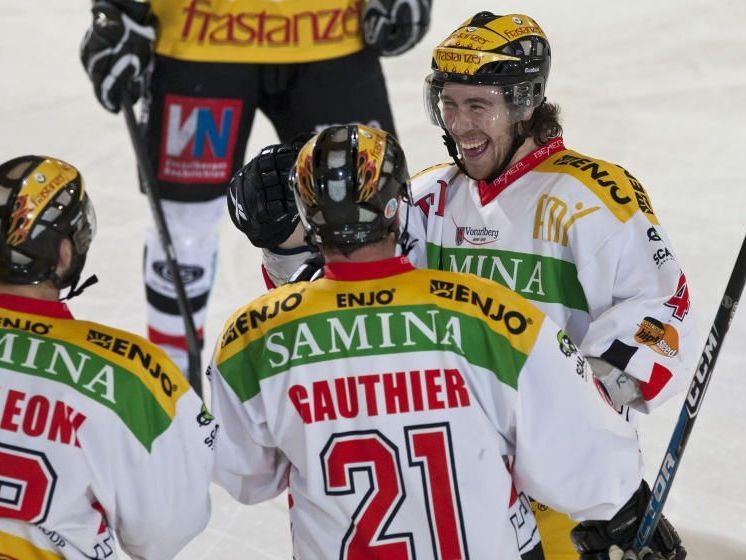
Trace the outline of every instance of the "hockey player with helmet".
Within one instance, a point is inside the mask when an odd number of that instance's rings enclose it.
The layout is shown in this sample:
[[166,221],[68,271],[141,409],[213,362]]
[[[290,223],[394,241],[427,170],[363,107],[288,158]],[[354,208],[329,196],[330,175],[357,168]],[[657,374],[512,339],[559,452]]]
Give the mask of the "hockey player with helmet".
[[115,533],[119,546],[134,558],[171,558],[206,525],[210,514],[209,487],[213,463],[212,443],[218,429],[209,413],[162,350],[140,337],[96,323],[75,319],[60,298],[61,290],[69,289],[66,299],[80,292],[76,287],[96,226],[95,215],[78,169],[60,160],[43,156],[22,156],[0,164],[0,345],[2,349],[0,377],[0,558],[106,558],[115,554]]
[[[566,330],[592,364],[593,370],[622,416],[634,422],[637,411],[648,412],[686,388],[695,367],[696,334],[685,276],[641,183],[622,167],[565,148],[556,105],[546,102],[545,94],[551,61],[550,43],[537,23],[526,15],[500,16],[483,11],[461,25],[433,51],[433,71],[425,81],[425,101],[431,120],[441,128],[454,163],[434,166],[413,178],[413,207],[409,212],[409,231],[417,242],[409,256],[414,266],[473,273],[506,285],[535,303]],[[554,560],[576,558],[568,534],[573,525],[569,519],[535,503],[547,557]],[[236,200],[279,190],[284,169],[261,155],[252,163],[264,171],[257,175],[249,164],[233,182]],[[291,205],[283,216],[276,205],[272,222],[247,210],[242,221],[260,229],[243,228],[252,241],[298,219]],[[282,279],[295,262],[270,270],[269,275]],[[293,236],[283,243],[292,248]]]
[[[223,213],[227,182],[241,166],[257,108],[270,119],[282,143],[290,141],[296,134],[340,122],[363,122],[393,132],[394,125],[379,57],[398,55],[414,46],[428,29],[431,0],[190,0],[94,0],[93,21],[81,45],[81,60],[93,83],[96,97],[107,110],[117,113],[125,90],[134,98],[144,93],[142,119],[149,153],[155,167],[163,208],[200,338],[215,273],[219,223]],[[175,291],[155,227],[151,226],[146,234],[144,276],[146,291],[149,339],[163,347],[186,372],[186,338]],[[339,76],[345,76],[344,87],[340,87]]]
[[[650,492],[643,481],[635,431],[601,398],[583,358],[556,323],[521,296],[488,280],[455,272],[415,269],[405,256],[395,256],[397,243],[409,245],[398,208],[407,201],[408,175],[404,155],[393,136],[358,124],[326,128],[301,148],[291,181],[303,225],[326,261],[323,279],[283,285],[238,310],[226,324],[211,366],[213,409],[221,421],[221,435],[216,445],[216,480],[238,500],[252,505],[289,489],[294,558],[502,558],[540,558],[536,526],[524,491],[585,522],[589,542],[622,552],[630,546]],[[678,538],[668,522],[663,520],[653,539],[652,549],[669,553],[678,547]]]

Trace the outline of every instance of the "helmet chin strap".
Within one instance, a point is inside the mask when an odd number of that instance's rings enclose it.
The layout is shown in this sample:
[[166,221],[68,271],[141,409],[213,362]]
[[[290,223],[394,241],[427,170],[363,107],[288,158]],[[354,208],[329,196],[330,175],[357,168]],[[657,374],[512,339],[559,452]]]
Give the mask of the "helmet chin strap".
[[[508,166],[518,150],[524,143],[529,135],[520,132],[520,122],[513,124],[512,137],[512,142],[510,148],[497,168],[488,178],[484,179],[487,183],[494,181]],[[443,140],[449,154],[454,161],[457,167],[466,175],[475,180],[480,180],[471,176],[466,169],[463,162],[459,156],[457,146],[451,135],[444,129]]]
[[54,271],[50,274],[50,279],[55,287],[61,290],[69,287],[67,294],[59,299],[60,302],[68,300],[81,294],[86,289],[99,281],[95,274],[91,275],[78,287],[78,283],[86,260],[86,255],[77,255],[73,260],[71,267],[72,271],[69,276],[63,278]]
[[77,286],[78,282],[80,278],[80,275],[77,275],[70,284],[68,294],[64,297],[60,298],[60,302],[64,301],[69,300],[79,295],[86,289],[92,285],[98,282],[98,277],[94,274],[86,279],[80,286]]

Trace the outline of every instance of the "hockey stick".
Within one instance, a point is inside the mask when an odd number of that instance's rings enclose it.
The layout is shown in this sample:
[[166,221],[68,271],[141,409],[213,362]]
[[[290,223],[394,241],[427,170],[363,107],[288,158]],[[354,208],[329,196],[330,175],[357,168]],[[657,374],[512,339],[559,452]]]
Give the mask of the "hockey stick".
[[152,165],[146,150],[145,144],[138,129],[131,99],[125,94],[122,100],[121,104],[131,141],[135,152],[144,190],[147,196],[156,227],[166,258],[168,269],[172,278],[177,298],[178,307],[184,321],[188,355],[188,376],[190,384],[200,397],[202,397],[200,346],[194,322],[191,306],[184,287],[171,237],[166,222],[160,200],[160,196]]
[[656,527],[694,424],[707,388],[724,339],[734,315],[746,281],[746,238],[744,240],[710,331],[668,447],[654,484],[649,502],[634,542],[634,549],[639,552],[649,541]]

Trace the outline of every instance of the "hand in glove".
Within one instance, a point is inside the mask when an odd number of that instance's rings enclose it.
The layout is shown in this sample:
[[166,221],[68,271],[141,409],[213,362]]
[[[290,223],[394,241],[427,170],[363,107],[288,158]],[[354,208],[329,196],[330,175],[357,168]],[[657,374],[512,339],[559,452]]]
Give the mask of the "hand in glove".
[[636,556],[633,550],[633,543],[648,504],[650,493],[647,483],[643,481],[636,492],[610,521],[585,521],[576,526],[571,532],[571,539],[582,560],[685,560],[687,551],[681,544],[681,539],[669,521],[662,514],[646,549]]
[[268,146],[235,174],[229,183],[228,192],[228,204],[229,214],[235,226],[247,236],[253,245],[260,248],[275,248],[288,239],[300,221],[294,198],[288,183],[289,173],[307,136],[303,136],[289,143]]
[[130,0],[97,0],[92,7],[93,20],[84,37],[79,50],[82,63],[93,84],[96,97],[107,110],[114,113],[119,111],[123,94],[126,90],[134,102],[145,92],[145,76],[151,65],[153,56],[153,44],[155,40],[154,17],[149,14],[148,5]]
[[362,11],[362,19],[363,35],[365,44],[383,56],[393,56],[406,52],[415,46],[425,34],[429,26],[432,0],[369,0]]

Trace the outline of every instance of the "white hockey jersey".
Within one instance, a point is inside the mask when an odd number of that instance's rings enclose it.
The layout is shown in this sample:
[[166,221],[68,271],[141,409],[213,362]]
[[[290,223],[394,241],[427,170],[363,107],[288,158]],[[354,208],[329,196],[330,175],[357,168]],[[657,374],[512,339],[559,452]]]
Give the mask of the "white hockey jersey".
[[409,231],[418,241],[409,256],[415,266],[472,273],[507,286],[536,304],[578,343],[584,356],[600,357],[639,380],[644,400],[642,410],[650,410],[687,387],[695,367],[697,341],[686,278],[673,252],[672,245],[654,213],[649,199],[641,184],[622,167],[566,150],[560,137],[523,158],[490,183],[470,179],[451,163],[427,169],[413,179],[412,189],[415,207],[409,210]]
[[499,285],[474,276],[414,268],[405,257],[370,263],[327,264],[323,280],[283,285],[237,311],[227,323],[209,370],[213,411],[222,424],[216,444],[216,481],[241,502],[249,504],[269,499],[289,488],[294,557],[298,560],[337,558],[423,559],[482,558],[515,559],[538,543],[536,525],[524,492],[579,519],[609,519],[638,487],[642,472],[635,432],[599,395],[584,359],[558,326],[524,298]]
[[0,557],[23,559],[116,559],[114,532],[122,548],[134,558],[170,559],[206,525],[210,515],[209,486],[213,462],[213,442],[217,429],[212,417],[170,360],[158,348],[140,337],[98,324],[73,319],[63,303],[0,295]]

